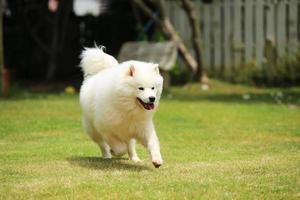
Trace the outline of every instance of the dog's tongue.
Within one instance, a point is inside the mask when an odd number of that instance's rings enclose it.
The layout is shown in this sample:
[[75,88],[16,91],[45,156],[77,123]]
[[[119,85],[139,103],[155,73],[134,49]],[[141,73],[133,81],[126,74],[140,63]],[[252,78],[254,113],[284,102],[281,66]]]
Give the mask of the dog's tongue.
[[154,104],[152,103],[149,104],[150,109],[154,109]]
[[150,110],[154,109],[154,104],[152,103],[148,103],[143,106],[148,110]]

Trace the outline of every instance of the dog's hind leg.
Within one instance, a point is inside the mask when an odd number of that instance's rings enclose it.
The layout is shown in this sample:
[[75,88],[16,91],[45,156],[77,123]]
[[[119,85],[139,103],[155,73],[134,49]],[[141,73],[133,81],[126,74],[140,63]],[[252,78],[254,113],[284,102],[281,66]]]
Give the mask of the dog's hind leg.
[[104,141],[100,141],[98,144],[101,150],[103,159],[108,159],[112,158],[112,155],[111,154],[109,145],[105,142]]
[[113,146],[111,146],[111,152],[113,156],[120,157],[124,155],[127,151],[127,147],[126,143],[118,142],[114,142]]
[[112,158],[109,145],[104,141],[101,135],[101,134],[98,133],[90,122],[84,118],[83,119],[83,125],[86,132],[94,142],[98,144],[100,148],[102,153],[102,157],[105,159],[109,159]]
[[128,149],[128,153],[130,160],[134,161],[135,162],[139,162],[141,161],[136,152],[136,140],[132,138],[133,139],[130,139],[127,145]]

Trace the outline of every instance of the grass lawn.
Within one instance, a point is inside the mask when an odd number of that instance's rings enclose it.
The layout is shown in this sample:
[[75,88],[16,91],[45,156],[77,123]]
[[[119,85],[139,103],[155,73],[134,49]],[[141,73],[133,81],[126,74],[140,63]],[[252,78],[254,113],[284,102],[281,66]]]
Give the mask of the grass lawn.
[[236,86],[214,81],[210,91],[201,91],[199,85],[192,85],[181,88],[172,88],[169,94],[164,97],[155,118],[156,128],[160,139],[164,164],[161,168],[155,169],[148,158],[147,152],[142,146],[138,146],[138,153],[144,161],[138,164],[128,161],[127,156],[109,161],[100,159],[100,150],[85,134],[82,129],[78,96],[58,95],[33,95],[29,93],[6,100],[0,100],[0,199],[192,199],[300,199],[300,88],[280,89],[259,89],[243,86]]

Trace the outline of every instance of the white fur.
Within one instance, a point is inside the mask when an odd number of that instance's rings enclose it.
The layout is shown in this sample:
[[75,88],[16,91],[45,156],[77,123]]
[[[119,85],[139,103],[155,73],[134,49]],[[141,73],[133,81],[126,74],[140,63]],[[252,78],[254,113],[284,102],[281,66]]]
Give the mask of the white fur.
[[93,75],[105,68],[114,66],[118,65],[118,62],[114,57],[107,54],[103,52],[103,48],[105,47],[99,47],[101,48],[94,47],[96,48],[85,48],[81,55],[81,61],[80,66],[82,67],[84,74],[84,76]]
[[[137,155],[135,148],[135,139],[142,144],[149,150],[151,160],[157,168],[164,162],[161,157],[159,143],[154,126],[152,118],[155,111],[158,105],[162,90],[163,80],[159,73],[157,64],[135,61],[128,61],[120,64],[111,56],[105,53],[100,48],[91,48],[83,50],[82,57],[81,66],[86,77],[81,88],[80,95],[80,102],[83,114],[83,124],[86,131],[93,141],[97,143],[101,149],[103,158],[112,158],[111,151],[115,155],[121,155],[128,152],[130,159],[136,162],[140,160]],[[149,103],[149,97],[155,97],[154,110],[148,110],[144,108],[137,98],[138,98],[144,103]]]

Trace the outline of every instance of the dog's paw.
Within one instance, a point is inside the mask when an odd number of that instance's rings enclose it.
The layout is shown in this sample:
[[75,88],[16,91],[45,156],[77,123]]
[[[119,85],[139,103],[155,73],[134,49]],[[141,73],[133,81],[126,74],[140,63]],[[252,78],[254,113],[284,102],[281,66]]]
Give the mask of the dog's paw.
[[108,154],[107,155],[103,155],[102,158],[105,159],[111,159],[112,157],[112,155]]
[[142,160],[138,157],[137,156],[135,157],[130,158],[133,162],[137,163],[138,162],[142,162]]
[[152,159],[152,162],[155,167],[155,168],[159,168],[163,163],[163,160],[161,159]]

